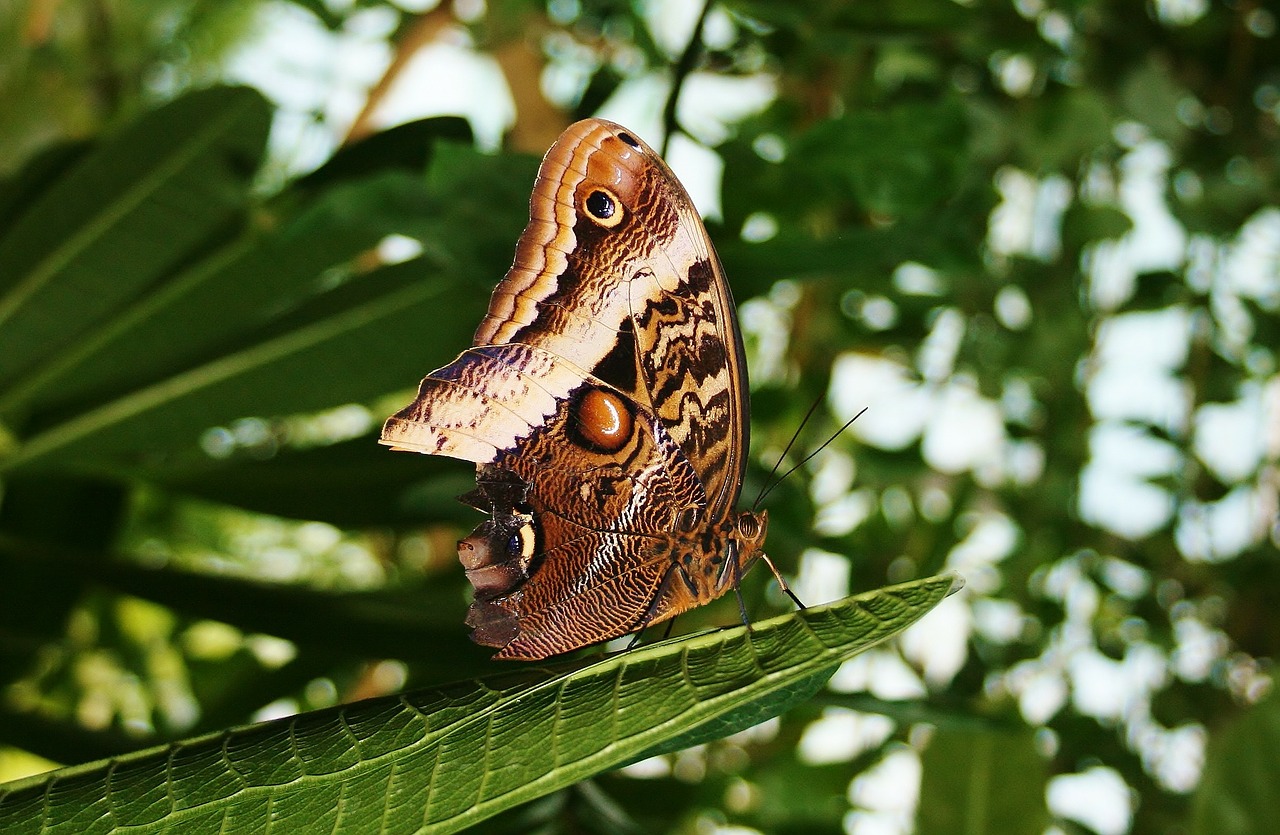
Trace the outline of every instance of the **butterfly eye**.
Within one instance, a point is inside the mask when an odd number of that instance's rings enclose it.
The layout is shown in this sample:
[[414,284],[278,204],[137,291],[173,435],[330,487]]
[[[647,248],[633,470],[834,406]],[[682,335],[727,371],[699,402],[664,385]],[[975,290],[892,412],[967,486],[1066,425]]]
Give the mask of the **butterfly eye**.
[[583,208],[588,217],[599,226],[606,228],[614,228],[620,223],[623,217],[623,212],[619,201],[611,192],[601,189],[596,189],[591,191],[583,201]]
[[759,534],[760,530],[760,524],[758,519],[754,514],[744,513],[739,516],[737,525],[739,534],[747,540],[755,539]]

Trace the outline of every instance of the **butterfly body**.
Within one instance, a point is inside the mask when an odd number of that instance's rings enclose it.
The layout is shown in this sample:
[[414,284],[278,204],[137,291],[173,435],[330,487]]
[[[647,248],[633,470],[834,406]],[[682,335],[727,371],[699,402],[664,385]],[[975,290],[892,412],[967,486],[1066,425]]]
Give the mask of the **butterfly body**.
[[531,220],[518,244],[513,266],[496,289],[470,349],[423,380],[416,400],[387,421],[381,442],[397,448],[461,458],[477,463],[477,489],[462,498],[490,515],[459,547],[459,556],[476,593],[468,618],[474,641],[499,648],[498,658],[539,658],[625,634],[714,599],[732,587],[759,554],[768,521],[764,514],[734,511],[745,467],[748,409],[743,350],[728,286],[701,221],[680,183],[656,154],[622,127],[600,119],[571,125],[544,158],[531,198]]

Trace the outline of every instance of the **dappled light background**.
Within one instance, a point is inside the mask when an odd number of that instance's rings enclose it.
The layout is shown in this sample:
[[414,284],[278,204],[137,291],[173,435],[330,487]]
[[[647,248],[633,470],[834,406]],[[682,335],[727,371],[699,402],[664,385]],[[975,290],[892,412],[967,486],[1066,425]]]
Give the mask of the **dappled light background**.
[[[1206,772],[1232,768],[1230,751],[1213,760],[1212,739],[1270,693],[1277,631],[1280,463],[1280,34],[1273,4],[1174,0],[1146,3],[914,0],[899,4],[734,2],[511,0],[176,3],[13,4],[0,46],[0,173],[14,180],[52,143],[86,140],[191,89],[222,83],[254,86],[274,104],[267,161],[253,187],[267,205],[357,142],[431,116],[464,116],[477,155],[458,156],[457,190],[485,209],[500,195],[472,170],[491,171],[511,195],[528,195],[535,156],[574,118],[596,114],[624,123],[664,153],[707,219],[740,306],[753,392],[753,465],[743,499],[751,502],[796,431],[786,470],[863,409],[867,411],[770,496],[770,550],[807,604],[944,571],[960,572],[967,586],[897,640],[844,664],[814,703],[718,743],[640,762],[598,781],[605,796],[649,832],[946,832],[973,804],[970,753],[985,744],[1001,764],[986,791],[1016,797],[1027,832],[1206,832]],[[200,474],[365,446],[417,381],[398,391],[298,414],[237,414],[190,430],[190,470],[133,471],[115,550],[131,565],[334,592],[394,592],[396,605],[428,608],[432,627],[463,634],[465,595],[452,544],[471,521],[460,508],[399,517],[306,502],[329,483],[313,469],[293,480],[202,483]],[[340,664],[299,652],[295,641],[233,622],[184,614],[107,580],[71,608],[62,632],[0,690],[7,714],[153,741],[207,727],[210,692],[219,691],[218,721],[260,719],[441,680],[398,655]],[[329,285],[397,263],[458,272],[468,311],[480,308],[513,250],[525,197],[514,196],[492,219],[468,202],[453,228],[408,218]],[[470,477],[464,465],[402,475],[404,506],[445,507]],[[62,749],[0,737],[0,779],[50,767]],[[758,616],[786,610],[787,600],[758,576],[748,594]],[[440,191],[454,174],[432,168],[428,218],[460,212]],[[466,346],[405,345],[424,373]],[[734,622],[733,602],[691,616],[688,628]],[[382,364],[383,356],[350,356],[352,368]],[[815,422],[797,429],[812,402],[822,403]]]

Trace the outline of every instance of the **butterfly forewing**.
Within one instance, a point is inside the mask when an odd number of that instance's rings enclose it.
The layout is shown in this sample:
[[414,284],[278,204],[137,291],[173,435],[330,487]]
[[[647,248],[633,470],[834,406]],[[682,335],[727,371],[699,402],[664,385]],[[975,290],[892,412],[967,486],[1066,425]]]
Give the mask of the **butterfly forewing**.
[[[588,120],[570,127],[546,155],[531,200],[531,220],[518,246],[516,262],[495,291],[490,307],[476,334],[476,344],[522,342],[540,346],[625,391],[654,411],[698,472],[716,509],[733,505],[744,466],[747,443],[747,392],[745,364],[729,288],[701,221],[687,193],[657,154],[623,127],[603,120]],[[612,226],[603,225],[589,214],[593,193],[617,200]]]

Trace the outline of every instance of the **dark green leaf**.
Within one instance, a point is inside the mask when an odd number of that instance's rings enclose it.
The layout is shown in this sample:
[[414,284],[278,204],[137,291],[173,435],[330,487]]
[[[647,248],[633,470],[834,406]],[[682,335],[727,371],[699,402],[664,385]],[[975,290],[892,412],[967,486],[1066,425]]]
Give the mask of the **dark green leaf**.
[[1002,833],[1035,835],[1044,832],[1049,820],[1045,802],[1048,763],[1036,750],[1031,729],[1015,732],[969,729],[948,726],[937,728],[922,756],[923,774],[917,820],[919,835],[953,835],[957,833]]
[[[23,400],[25,409],[38,409],[60,404],[80,404],[119,395],[187,369],[192,363],[245,347],[253,332],[335,282],[331,273],[351,272],[353,260],[391,233],[403,232],[424,212],[425,193],[420,177],[392,173],[333,188],[314,199],[298,217],[285,221],[282,229],[246,232],[200,259],[194,259],[166,279],[164,285],[142,296],[59,353],[45,356],[38,371],[4,396],[7,401]],[[126,234],[112,239],[119,249],[134,245]]]
[[423,358],[424,323],[432,322],[430,343],[439,346],[464,345],[473,320],[454,316],[438,317],[439,300],[451,284],[446,276],[431,281],[422,262],[409,262],[374,273],[338,288],[274,327],[278,331],[235,351],[122,396],[52,426],[28,439],[6,463],[11,468],[66,466],[141,466],[156,453],[193,447],[206,427],[246,416],[273,416],[367,400],[419,378],[433,366]]
[[0,328],[6,348],[0,355],[0,382],[10,382],[55,350],[73,344],[85,329],[103,321],[198,251],[222,239],[240,222],[248,195],[247,186],[257,168],[264,148],[270,111],[260,94],[241,88],[216,88],[185,97],[145,117],[86,156],[57,182],[12,225],[0,243]]
[[332,445],[301,450],[284,449],[263,460],[248,455],[230,460],[213,460],[200,452],[139,471],[137,475],[185,494],[261,512],[302,519],[312,519],[349,527],[396,526],[448,521],[461,525],[474,524],[478,514],[455,500],[457,496],[474,489],[474,467],[452,459],[393,451],[377,443],[375,435],[367,435]]
[[1273,692],[1269,697],[1250,708],[1235,722],[1213,733],[1209,746],[1202,780],[1193,800],[1193,814],[1191,832],[1195,835],[1259,835],[1275,831],[1276,820],[1280,820],[1280,795],[1275,791],[1280,782],[1280,699]]
[[331,159],[314,172],[301,179],[294,185],[294,189],[306,192],[322,191],[337,183],[348,182],[394,170],[415,173],[424,173],[437,142],[442,140],[468,145],[473,141],[469,123],[460,117],[447,116],[417,120],[390,128],[339,149]]

